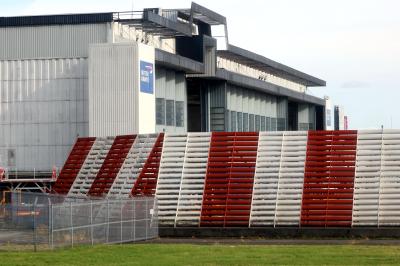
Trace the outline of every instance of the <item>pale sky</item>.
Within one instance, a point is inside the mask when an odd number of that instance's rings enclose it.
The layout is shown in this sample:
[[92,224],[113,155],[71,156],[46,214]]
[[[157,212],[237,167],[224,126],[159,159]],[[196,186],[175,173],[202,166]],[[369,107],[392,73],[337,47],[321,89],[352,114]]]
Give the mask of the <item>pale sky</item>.
[[[327,88],[310,88],[311,94],[319,96],[329,95],[335,104],[343,105],[346,113],[349,117],[349,126],[354,129],[379,128],[382,124],[386,128],[400,128],[400,1],[394,0],[248,0],[197,0],[196,2],[227,17],[230,43],[260,54],[327,81]],[[189,8],[191,1],[185,0],[82,0],[0,0],[0,16],[10,16],[67,13],[141,10],[145,7]]]

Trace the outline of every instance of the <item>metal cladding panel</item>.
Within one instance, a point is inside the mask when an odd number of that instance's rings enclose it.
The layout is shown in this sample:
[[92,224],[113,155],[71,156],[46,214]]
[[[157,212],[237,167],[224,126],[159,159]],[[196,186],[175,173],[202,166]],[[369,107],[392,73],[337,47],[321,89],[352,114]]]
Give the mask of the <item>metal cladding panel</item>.
[[299,226],[300,220],[301,200],[302,196],[306,151],[307,135],[307,131],[298,131],[290,132],[287,131],[283,132],[260,132],[253,192],[250,222],[250,226]]
[[218,226],[222,227],[237,226],[249,226],[250,214],[257,154],[258,138],[258,132],[236,132],[232,133],[222,132],[212,132],[206,176],[201,213],[200,226]]
[[139,98],[138,79],[138,49],[137,44],[131,43],[125,44],[115,44],[95,45],[90,47],[89,64],[89,134],[92,136],[125,135],[139,132],[139,110],[138,102]]
[[28,59],[51,58],[65,58],[88,57],[89,51],[89,44],[98,43],[103,43],[107,42],[107,35],[111,28],[110,23],[102,23],[100,24],[59,25],[27,27],[12,27],[0,28],[0,60],[9,59]]
[[352,216],[356,159],[357,139],[357,131],[309,131],[307,146],[307,151],[302,202],[301,221],[301,226],[342,227],[347,227],[352,225]]
[[70,148],[77,136],[87,136],[88,132],[87,101],[87,60],[83,58],[67,59],[69,58],[59,59],[16,60],[6,60],[0,61],[0,149],[7,153],[9,149],[14,150],[16,158],[14,165],[2,164],[3,167],[16,168],[21,171],[30,170],[51,171],[53,166],[62,166]]
[[174,225],[177,211],[179,194],[183,172],[185,154],[186,152],[187,138],[187,134],[166,133],[164,138],[162,155],[158,175],[156,190],[156,195],[158,202],[158,212],[160,224],[167,225]]
[[202,204],[205,180],[211,136],[211,132],[206,132],[202,133],[188,133],[182,174],[176,213],[175,226],[198,226],[200,222],[201,208]]
[[356,172],[353,208],[353,215],[352,226],[400,226],[400,188],[399,184],[400,180],[399,176],[400,166],[400,130],[395,130],[363,130],[358,132]]

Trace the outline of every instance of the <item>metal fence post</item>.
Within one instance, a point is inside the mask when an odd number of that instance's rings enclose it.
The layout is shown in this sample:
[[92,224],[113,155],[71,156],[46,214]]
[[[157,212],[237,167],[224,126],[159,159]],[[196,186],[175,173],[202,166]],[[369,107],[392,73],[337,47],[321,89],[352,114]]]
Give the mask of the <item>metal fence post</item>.
[[36,208],[37,198],[36,196],[33,204],[33,229],[34,251],[35,253],[37,250],[37,232],[36,228],[37,226],[36,222],[37,224],[36,217]]
[[73,223],[73,217],[72,206],[72,202],[70,202],[70,219],[71,231],[70,229],[71,233],[71,247],[73,247],[74,243],[74,238],[73,234],[74,236]]
[[145,233],[146,231],[145,238],[147,241],[148,237],[148,212],[149,214],[148,205],[148,198],[146,198],[145,203],[146,203],[145,206],[146,215],[145,218],[145,229],[146,227]]
[[106,243],[110,242],[109,241],[109,221],[110,223],[109,218],[109,201],[107,198],[106,203],[106,216],[107,214],[106,221],[107,225],[106,230]]
[[95,244],[94,243],[93,234],[93,202],[91,199],[90,204],[90,221],[91,237],[91,245]]
[[132,215],[133,227],[133,241],[136,241],[136,200],[134,199],[132,199],[133,207]]
[[51,205],[51,228],[50,226],[51,230],[51,248],[54,249],[54,217],[53,219],[54,212],[53,205]]
[[123,211],[123,207],[122,200],[120,200],[120,214],[121,226],[120,231],[121,237],[120,239],[122,244],[123,240],[123,213],[122,215]]

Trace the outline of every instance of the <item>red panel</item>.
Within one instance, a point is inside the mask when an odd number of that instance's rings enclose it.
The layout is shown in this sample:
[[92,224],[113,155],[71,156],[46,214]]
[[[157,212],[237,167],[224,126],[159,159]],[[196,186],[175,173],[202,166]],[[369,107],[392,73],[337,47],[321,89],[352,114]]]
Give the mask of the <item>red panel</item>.
[[92,196],[101,197],[107,194],[119,172],[119,171],[125,160],[127,155],[129,152],[136,137],[136,135],[128,135],[124,136],[117,136],[114,141],[100,169],[89,190],[88,195]]
[[256,160],[258,143],[258,133],[252,132],[213,132],[211,140],[202,206],[200,226],[248,226],[250,213]]
[[82,166],[86,158],[89,153],[96,138],[92,137],[93,138],[78,138],[69,155],[52,189],[52,193],[64,194],[68,193]]
[[336,227],[351,226],[355,168],[357,136],[357,131],[309,131],[308,138],[302,202],[301,221],[301,226]]
[[159,169],[160,161],[162,153],[163,142],[164,138],[164,133],[160,133],[144,165],[142,170],[137,179],[131,193],[132,196],[154,196],[155,194],[156,187]]

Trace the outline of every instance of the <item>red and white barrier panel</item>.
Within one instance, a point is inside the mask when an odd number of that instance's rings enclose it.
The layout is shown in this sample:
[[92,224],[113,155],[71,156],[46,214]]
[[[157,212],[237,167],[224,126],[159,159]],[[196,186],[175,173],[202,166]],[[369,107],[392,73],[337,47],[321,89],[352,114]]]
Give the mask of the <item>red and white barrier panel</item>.
[[235,227],[278,226],[344,227],[359,226],[400,226],[400,130],[381,130],[353,131],[340,131],[233,132],[133,135],[102,138],[81,138],[77,140],[53,188],[54,193],[82,196],[97,196],[113,198],[154,195],[158,198],[158,211],[160,224],[171,226]]

